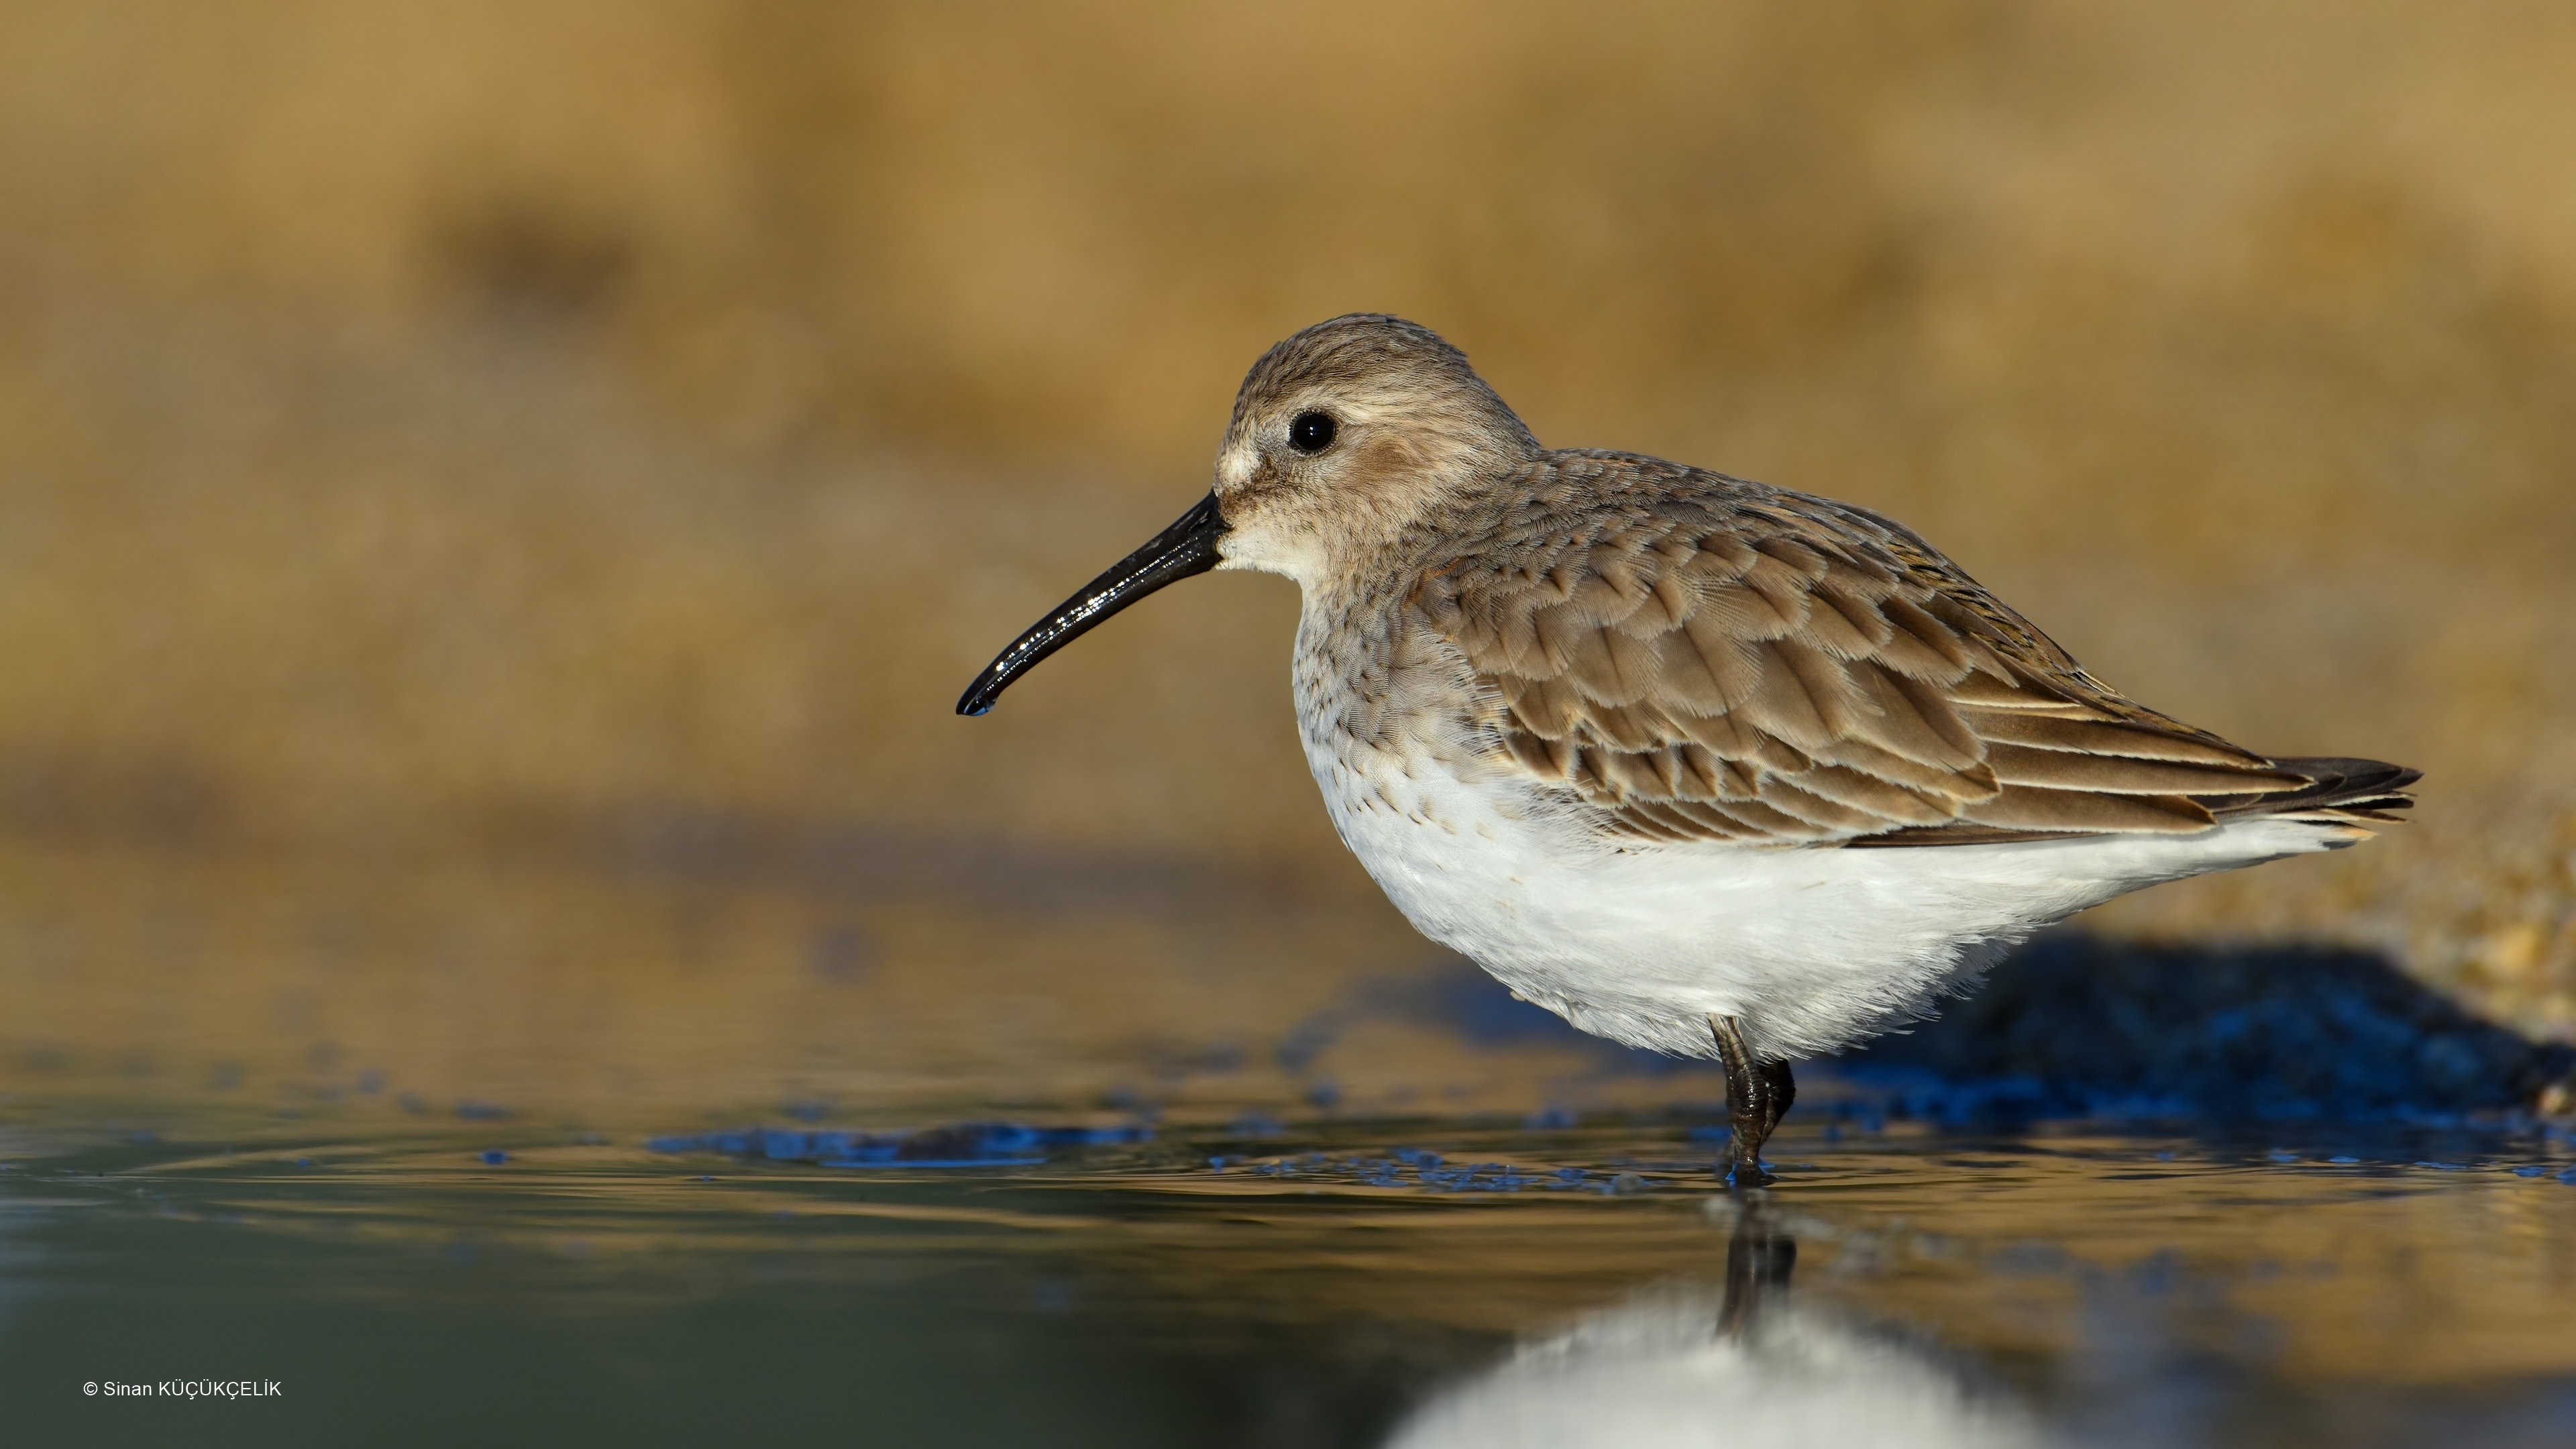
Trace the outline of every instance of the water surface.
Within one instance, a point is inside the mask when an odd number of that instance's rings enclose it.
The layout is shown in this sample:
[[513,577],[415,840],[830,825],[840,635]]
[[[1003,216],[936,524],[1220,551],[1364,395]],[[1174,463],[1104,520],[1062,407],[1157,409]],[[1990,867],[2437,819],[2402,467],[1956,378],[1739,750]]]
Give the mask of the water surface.
[[[1714,1078],[1575,1039],[1345,902],[1302,903],[1216,880],[1158,894],[1094,877],[1052,894],[920,881],[893,890],[629,871],[269,866],[53,853],[0,861],[9,1014],[0,1054],[0,1394],[14,1423],[97,1442],[678,1442],[750,1435],[848,1443],[1308,1445],[1708,1442],[1725,1433],[1785,1444],[2560,1444],[2576,1436],[2576,1151],[2561,1126],[2505,1110],[2335,1112],[2312,1101],[2273,1121],[2165,1110],[2002,1118],[1958,1105],[2058,1098],[1816,1065],[1774,1151],[1776,1187],[1730,1195],[1712,1177],[1723,1095]],[[157,1389],[187,1380],[279,1384],[274,1398],[168,1400]],[[152,1386],[151,1397],[86,1396],[87,1383]]]

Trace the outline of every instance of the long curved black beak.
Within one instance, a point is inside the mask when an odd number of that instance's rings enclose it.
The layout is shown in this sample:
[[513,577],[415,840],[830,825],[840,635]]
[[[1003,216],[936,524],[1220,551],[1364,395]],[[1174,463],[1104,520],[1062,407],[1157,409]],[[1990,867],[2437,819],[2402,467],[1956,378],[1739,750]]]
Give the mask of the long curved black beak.
[[1213,491],[1169,527],[1095,579],[1015,640],[977,677],[957,703],[958,714],[984,716],[1013,681],[1060,648],[1134,602],[1175,581],[1214,569],[1219,561],[1217,545],[1227,528]]

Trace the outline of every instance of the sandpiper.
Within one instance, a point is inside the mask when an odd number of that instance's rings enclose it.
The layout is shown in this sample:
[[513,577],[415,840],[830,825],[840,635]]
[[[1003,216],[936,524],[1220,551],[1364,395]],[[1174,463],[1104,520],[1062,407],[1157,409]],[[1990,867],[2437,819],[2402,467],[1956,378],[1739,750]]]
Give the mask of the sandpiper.
[[1215,568],[1269,570],[1297,581],[1304,597],[1292,673],[1306,757],[1343,841],[1415,926],[1579,1028],[1632,1046],[1722,1061],[1730,1099],[1732,1181],[1765,1182],[1759,1150],[1795,1095],[1789,1058],[1827,1053],[1925,1015],[2035,930],[2130,890],[2361,841],[2403,805],[2419,772],[2366,759],[2268,757],[2139,705],[2098,679],[1916,533],[1872,510],[1640,455],[1545,448],[1457,350],[1424,326],[1367,313],[1322,322],[1271,348],[1242,383],[1208,497],[1013,642],[967,689],[958,712],[980,716],[1018,675],[1115,612],[1173,581]]

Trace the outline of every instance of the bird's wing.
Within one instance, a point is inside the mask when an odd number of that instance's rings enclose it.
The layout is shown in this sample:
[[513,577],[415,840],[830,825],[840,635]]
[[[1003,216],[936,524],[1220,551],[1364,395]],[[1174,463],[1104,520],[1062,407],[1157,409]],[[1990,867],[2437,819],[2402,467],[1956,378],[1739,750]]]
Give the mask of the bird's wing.
[[1759,845],[1948,844],[2098,833],[2197,833],[2246,803],[2307,790],[2315,779],[2121,698],[1914,533],[1865,510],[1703,473],[1623,490],[1579,490],[1588,504],[1539,511],[1423,577],[1408,602],[1422,625],[1458,646],[1474,672],[1496,758],[1592,814],[1609,836],[1636,841],[1720,840]]

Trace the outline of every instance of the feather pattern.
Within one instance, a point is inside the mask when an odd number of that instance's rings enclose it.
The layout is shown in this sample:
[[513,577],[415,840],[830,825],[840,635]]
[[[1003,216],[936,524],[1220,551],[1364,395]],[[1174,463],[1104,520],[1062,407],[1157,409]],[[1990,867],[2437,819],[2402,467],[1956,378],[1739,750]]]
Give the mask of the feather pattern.
[[2272,760],[2137,704],[2100,681],[1916,534],[1868,510],[1640,456],[1582,450],[1542,454],[1497,494],[1481,528],[1441,533],[1423,557],[1397,629],[1426,631],[1463,655],[1486,752],[1616,842],[1722,841],[1766,846],[1933,845],[2104,833],[2194,834],[2230,816],[2287,808],[2363,815],[2403,803],[2402,781],[2379,780],[2375,800],[2334,803],[2318,793],[2341,762]]

